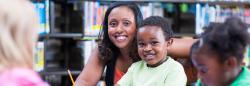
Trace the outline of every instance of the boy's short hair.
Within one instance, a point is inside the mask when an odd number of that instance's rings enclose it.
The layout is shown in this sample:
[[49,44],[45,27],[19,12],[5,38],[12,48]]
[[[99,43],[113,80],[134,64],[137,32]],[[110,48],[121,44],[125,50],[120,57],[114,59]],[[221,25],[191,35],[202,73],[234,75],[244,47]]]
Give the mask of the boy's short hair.
[[161,27],[162,30],[165,37],[165,40],[168,40],[173,37],[173,33],[169,20],[165,18],[158,16],[153,16],[149,17],[142,21],[141,26],[140,24],[139,28],[146,26],[156,26]]

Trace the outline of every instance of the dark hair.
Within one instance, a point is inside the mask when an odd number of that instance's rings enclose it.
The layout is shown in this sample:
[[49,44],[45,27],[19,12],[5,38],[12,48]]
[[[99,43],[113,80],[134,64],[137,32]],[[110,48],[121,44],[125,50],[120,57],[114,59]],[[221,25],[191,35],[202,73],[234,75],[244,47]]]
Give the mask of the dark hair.
[[219,58],[218,58],[220,62],[224,62],[225,61],[231,56],[232,56],[236,57],[238,61],[242,61],[244,54],[245,49],[249,41],[249,33],[247,32],[247,28],[246,24],[236,17],[228,17],[225,22],[215,25],[210,25],[205,29],[211,29],[208,33],[204,34],[199,41],[192,46],[191,51],[191,55],[195,48],[197,49],[196,45],[197,46],[201,47],[206,46],[211,53],[218,55]]
[[190,53],[189,54],[191,58],[194,53],[195,52],[199,49],[200,40],[197,41],[192,44],[192,45],[190,49]]
[[[103,23],[102,24],[102,31],[100,31],[98,38],[101,39],[101,40],[98,45],[99,50],[101,59],[103,59],[105,61],[109,61],[113,58],[116,58],[119,53],[120,53],[118,48],[112,43],[108,35],[108,17],[112,10],[117,7],[125,6],[132,10],[134,14],[136,25],[136,29],[137,29],[139,24],[140,24],[143,19],[143,17],[139,8],[138,5],[132,2],[113,2],[108,8],[105,14]],[[135,38],[132,43],[131,48],[132,48],[129,54],[130,54],[130,57],[132,57],[133,61],[136,61],[140,59],[138,53],[136,53],[137,51],[136,42]]]
[[171,28],[171,26],[169,20],[163,17],[157,16],[152,16],[150,17],[149,17],[142,21],[141,26],[140,24],[140,28],[146,26],[157,26],[161,28],[165,37],[165,40],[168,40],[173,37],[173,32]]

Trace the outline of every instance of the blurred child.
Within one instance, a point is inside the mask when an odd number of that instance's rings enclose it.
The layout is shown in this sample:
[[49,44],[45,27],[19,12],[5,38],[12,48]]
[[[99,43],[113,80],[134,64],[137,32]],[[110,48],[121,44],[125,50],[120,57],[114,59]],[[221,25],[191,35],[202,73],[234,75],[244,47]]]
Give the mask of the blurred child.
[[207,27],[205,29],[209,30],[202,36],[200,40],[193,44],[192,48],[191,49],[191,58],[194,65],[197,68],[198,72],[198,77],[199,79],[197,83],[197,86],[250,86],[250,72],[248,68],[243,66],[242,65],[242,60],[244,56],[244,52],[249,41],[249,35],[247,31],[247,27],[239,18],[233,17],[229,17],[224,23],[212,24],[211,24]]
[[38,25],[37,15],[35,13],[34,8],[32,4],[29,0],[0,0],[0,86],[48,86],[48,84],[44,83],[40,78],[38,74],[32,69],[33,67],[33,53],[36,40],[37,42],[37,37],[38,35],[36,31],[37,30],[36,26]]
[[187,79],[183,68],[181,64],[171,58],[171,57],[167,56],[167,51],[172,43],[173,42],[172,37],[173,33],[171,29],[171,27],[168,20],[161,17],[156,16],[152,16],[152,17],[147,18],[143,21],[141,26],[140,27],[137,32],[138,52],[142,60],[133,64],[132,65],[128,70],[128,71],[122,78],[118,83],[119,86],[185,86],[187,81]]

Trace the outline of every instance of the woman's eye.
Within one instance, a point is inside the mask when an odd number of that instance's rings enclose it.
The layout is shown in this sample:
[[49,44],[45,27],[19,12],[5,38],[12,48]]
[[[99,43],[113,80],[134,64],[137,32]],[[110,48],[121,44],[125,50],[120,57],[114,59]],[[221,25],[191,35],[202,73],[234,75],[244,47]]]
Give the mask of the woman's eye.
[[108,24],[112,27],[114,27],[118,24],[115,22],[111,22]]
[[130,24],[130,22],[128,21],[126,21],[124,22],[123,23],[124,26],[129,26]]

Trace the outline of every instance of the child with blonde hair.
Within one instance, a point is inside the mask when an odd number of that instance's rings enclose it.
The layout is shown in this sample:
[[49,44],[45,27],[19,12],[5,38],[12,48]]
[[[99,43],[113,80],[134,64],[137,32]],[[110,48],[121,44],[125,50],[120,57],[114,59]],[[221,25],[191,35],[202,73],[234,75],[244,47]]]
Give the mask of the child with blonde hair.
[[29,0],[0,0],[0,86],[48,86],[48,84],[47,84],[41,80],[38,74],[32,69],[33,67],[33,50],[35,46],[35,41],[36,43],[38,35],[37,32],[36,27],[38,24],[37,15],[32,4]]

